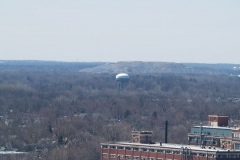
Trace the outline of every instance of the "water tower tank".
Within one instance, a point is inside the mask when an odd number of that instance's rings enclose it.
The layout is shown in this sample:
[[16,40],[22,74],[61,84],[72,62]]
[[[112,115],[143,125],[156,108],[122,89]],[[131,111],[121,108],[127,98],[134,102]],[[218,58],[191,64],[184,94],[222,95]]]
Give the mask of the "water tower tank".
[[116,75],[117,87],[119,90],[122,90],[127,83],[130,79],[130,76],[128,74],[124,73],[120,73]]
[[124,73],[120,73],[116,75],[116,81],[129,81],[130,77],[128,74]]

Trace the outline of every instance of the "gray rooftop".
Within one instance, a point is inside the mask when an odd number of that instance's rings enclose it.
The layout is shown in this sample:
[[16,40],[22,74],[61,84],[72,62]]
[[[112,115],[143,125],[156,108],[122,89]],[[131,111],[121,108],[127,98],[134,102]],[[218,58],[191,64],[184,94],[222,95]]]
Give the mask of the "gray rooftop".
[[[177,150],[188,149],[196,151],[201,151],[214,152],[218,151],[219,152],[226,152],[230,149],[226,149],[215,147],[215,148],[213,147],[205,146],[205,148],[203,148],[198,145],[194,145],[176,144],[166,143],[162,143],[162,146],[160,146],[160,143],[150,144],[137,143],[125,142],[107,142],[105,143],[100,143],[103,145],[105,144],[115,146],[120,146],[137,147],[144,147],[158,149],[175,149]],[[236,148],[234,151],[237,152],[235,151],[240,152],[240,150],[236,150]],[[233,150],[231,150],[229,151],[233,151]]]

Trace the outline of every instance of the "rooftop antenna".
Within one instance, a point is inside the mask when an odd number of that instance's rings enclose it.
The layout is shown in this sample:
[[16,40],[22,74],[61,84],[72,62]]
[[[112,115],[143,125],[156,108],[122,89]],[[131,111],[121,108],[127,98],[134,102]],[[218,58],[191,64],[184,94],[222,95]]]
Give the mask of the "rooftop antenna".
[[117,119],[118,117],[118,123],[120,121],[119,112],[119,106],[118,108],[118,114]]
[[203,147],[203,131],[202,122],[202,118],[203,112],[201,112],[200,115],[200,147]]
[[202,147],[202,121],[200,124],[200,147]]
[[202,124],[202,118],[203,112],[201,110],[200,116],[200,120]]

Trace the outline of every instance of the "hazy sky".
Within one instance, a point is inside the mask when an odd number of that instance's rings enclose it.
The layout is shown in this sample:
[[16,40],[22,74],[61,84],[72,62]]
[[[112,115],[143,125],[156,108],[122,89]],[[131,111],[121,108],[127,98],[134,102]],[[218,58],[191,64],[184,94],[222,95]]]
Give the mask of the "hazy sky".
[[240,0],[0,0],[0,60],[45,60],[68,61],[102,61],[106,62],[127,61],[155,61],[178,62],[230,63],[240,63]]

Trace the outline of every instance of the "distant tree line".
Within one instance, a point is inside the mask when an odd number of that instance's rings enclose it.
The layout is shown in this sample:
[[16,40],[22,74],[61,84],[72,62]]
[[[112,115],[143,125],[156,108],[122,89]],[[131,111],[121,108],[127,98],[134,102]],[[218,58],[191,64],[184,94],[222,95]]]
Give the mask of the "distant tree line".
[[1,66],[0,75],[0,145],[1,150],[11,150],[15,148],[24,151],[32,153],[36,158],[40,157],[44,159],[75,159],[98,160],[100,155],[100,142],[105,141],[130,141],[130,132],[133,130],[151,130],[154,134],[154,141],[164,141],[164,121],[169,120],[169,142],[180,143],[187,143],[186,138],[191,126],[200,123],[201,119],[205,122],[208,114],[222,114],[230,116],[233,119],[239,119],[240,103],[228,100],[231,98],[240,98],[240,78],[225,75],[165,74],[157,74],[153,75],[141,74],[132,74],[131,79],[122,91],[117,90],[115,78],[115,74],[102,74],[84,73],[78,72],[78,66],[71,66],[65,65],[60,67],[65,67],[66,71],[59,69],[54,70],[50,67],[43,67],[32,65],[31,67]]

